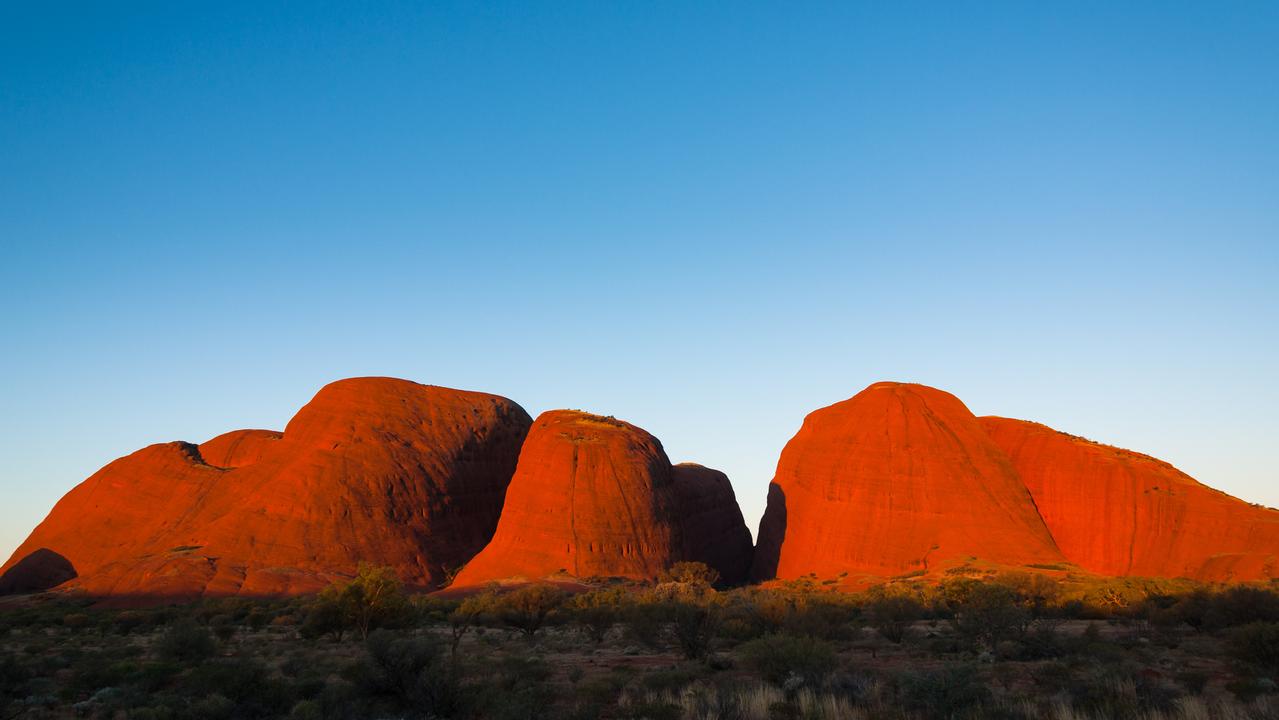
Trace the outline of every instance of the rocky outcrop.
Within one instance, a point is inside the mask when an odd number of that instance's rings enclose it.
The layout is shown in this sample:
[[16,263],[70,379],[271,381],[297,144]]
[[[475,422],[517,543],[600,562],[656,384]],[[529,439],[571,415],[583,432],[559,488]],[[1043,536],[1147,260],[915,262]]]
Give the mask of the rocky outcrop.
[[[577,411],[557,410],[539,416],[526,439],[494,538],[455,578],[455,588],[502,580],[543,578],[548,576],[654,578],[676,561],[697,559],[715,565],[725,577],[739,575],[749,556],[749,539],[732,528],[733,522],[741,523],[740,512],[723,475],[703,468],[673,469],[659,441],[641,428],[615,419]],[[696,514],[712,525],[686,532],[686,521],[692,522]]]
[[39,548],[25,555],[12,564],[0,576],[0,595],[37,592],[48,590],[75,578],[77,574],[75,569],[66,558],[46,548]]
[[950,394],[921,385],[885,382],[873,384],[852,398],[811,413],[781,455],[760,529],[753,573],[758,579],[791,578],[812,574],[822,578],[870,576],[881,577],[936,571],[975,560],[1002,566],[1060,562],[1063,558],[1011,463],[962,402]]
[[1249,504],[1203,485],[1162,460],[1061,433],[1038,423],[987,416],[980,421],[994,442],[1004,450],[1034,499],[1041,514],[1065,557],[1087,570],[1100,574],[1191,578],[1208,581],[1253,580],[1279,577],[1279,512]]
[[151,446],[110,464],[68,493],[0,571],[8,571],[37,549],[45,548],[68,560],[79,575],[71,584],[97,595],[179,598],[235,594],[270,595],[311,591],[355,570],[360,561],[392,566],[409,586],[432,587],[477,552],[491,538],[530,418],[517,404],[499,396],[434,387],[388,378],[356,378],[326,385],[290,422],[283,433],[238,430],[198,446],[180,442]]
[[701,562],[718,571],[722,583],[739,584],[748,580],[753,550],[753,543],[729,479],[723,472],[692,463],[682,463],[674,466],[672,473],[673,486],[684,540],[684,559]]
[[198,446],[199,453],[205,463],[212,466],[222,468],[235,468],[255,463],[269,450],[283,437],[281,432],[251,429],[232,431],[216,437]]

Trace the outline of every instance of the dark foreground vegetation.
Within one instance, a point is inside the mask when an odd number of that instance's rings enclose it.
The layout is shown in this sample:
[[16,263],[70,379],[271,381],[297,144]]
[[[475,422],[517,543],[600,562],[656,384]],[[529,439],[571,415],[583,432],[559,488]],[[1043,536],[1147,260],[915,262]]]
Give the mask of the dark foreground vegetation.
[[657,585],[607,585],[573,596],[550,584],[453,600],[406,595],[390,572],[372,568],[316,597],[280,601],[212,600],[189,606],[114,611],[47,595],[0,607],[0,720],[23,718],[229,719],[234,718],[582,718],[717,719],[952,718],[1279,719],[1279,587],[1205,587],[1157,581],[1063,582],[1029,572],[953,578],[939,585],[892,584],[854,595],[834,593],[814,581],[717,592],[711,572],[692,564],[677,566]]

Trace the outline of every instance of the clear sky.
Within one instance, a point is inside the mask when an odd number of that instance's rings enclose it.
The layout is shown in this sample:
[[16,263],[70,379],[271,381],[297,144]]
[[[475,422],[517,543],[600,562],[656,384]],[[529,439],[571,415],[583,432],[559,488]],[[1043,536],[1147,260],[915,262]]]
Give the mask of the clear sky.
[[0,21],[0,556],[10,552],[65,491],[110,460],[152,442],[203,439],[239,427],[279,428],[325,382],[352,375],[386,375],[510,396],[532,413],[567,406],[615,415],[653,431],[675,461],[697,461],[727,471],[753,530],[780,450],[808,413],[885,378],[923,382],[957,393],[974,412],[1027,418],[1165,458],[1205,482],[1252,501],[1279,506],[1279,5],[1271,2],[595,3],[374,3],[356,11],[342,3],[3,3]]

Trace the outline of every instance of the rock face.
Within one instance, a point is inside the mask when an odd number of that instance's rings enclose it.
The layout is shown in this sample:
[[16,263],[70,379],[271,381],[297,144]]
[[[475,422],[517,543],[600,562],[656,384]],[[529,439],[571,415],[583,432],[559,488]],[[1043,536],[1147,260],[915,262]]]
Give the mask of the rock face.
[[200,445],[197,449],[206,464],[221,468],[234,468],[253,464],[282,437],[282,433],[266,430],[236,430],[216,437]]
[[878,382],[846,401],[812,412],[782,452],[761,523],[753,573],[757,579],[794,578],[812,573],[824,579],[842,575],[879,577],[934,571],[976,559],[1002,565],[1061,562],[1063,558],[1012,465],[965,406],[955,396],[923,385]]
[[[695,559],[710,563],[725,577],[740,574],[750,555],[749,537],[734,529],[734,522],[746,530],[724,475],[702,468],[673,469],[659,441],[644,430],[623,421],[576,411],[558,410],[539,415],[525,442],[494,538],[455,578],[454,587],[471,586],[504,579],[536,579],[558,574],[586,577],[653,578],[677,561]],[[698,516],[708,524],[696,533],[686,531],[683,523]]]
[[1007,453],[1035,500],[1041,514],[1066,558],[1083,568],[1100,574],[1163,577],[1186,577],[1207,581],[1252,580],[1279,577],[1279,511],[1256,507],[1205,486],[1166,463],[1151,457],[1075,437],[1039,424],[996,417],[980,419],[992,439]]
[[230,432],[200,446],[179,442],[151,446],[111,463],[67,494],[0,571],[15,569],[41,548],[63,557],[79,575],[73,583],[92,594],[176,598],[237,594],[287,594],[315,590],[338,576],[351,574],[360,561],[392,566],[409,586],[430,587],[467,560],[491,538],[530,418],[517,404],[499,396],[434,387],[388,378],[359,378],[335,382],[322,389],[289,423],[283,434],[257,430]]
[[57,586],[76,577],[75,569],[66,558],[45,548],[40,548],[26,555],[7,569],[0,577],[0,594],[25,593],[44,591]]
[[753,542],[728,477],[722,472],[692,463],[681,463],[672,468],[672,478],[684,541],[684,559],[701,562],[719,572],[722,583],[739,584],[748,580],[753,550]]

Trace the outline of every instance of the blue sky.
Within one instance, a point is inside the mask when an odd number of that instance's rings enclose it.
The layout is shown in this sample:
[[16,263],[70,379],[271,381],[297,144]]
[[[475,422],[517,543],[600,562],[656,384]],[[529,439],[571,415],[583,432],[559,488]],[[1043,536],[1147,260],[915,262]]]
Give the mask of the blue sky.
[[108,461],[153,441],[205,439],[234,427],[280,427],[323,383],[350,375],[387,375],[508,395],[534,413],[565,406],[616,415],[653,431],[676,461],[694,460],[728,471],[753,530],[779,453],[809,410],[843,399],[881,378],[923,382],[955,392],[976,412],[1023,417],[1165,458],[1205,482],[1252,501],[1279,506],[1275,441],[1279,430],[1279,5],[1272,3],[633,3],[343,4],[9,3],[0,8],[0,481],[0,554],[7,555],[65,491]]

